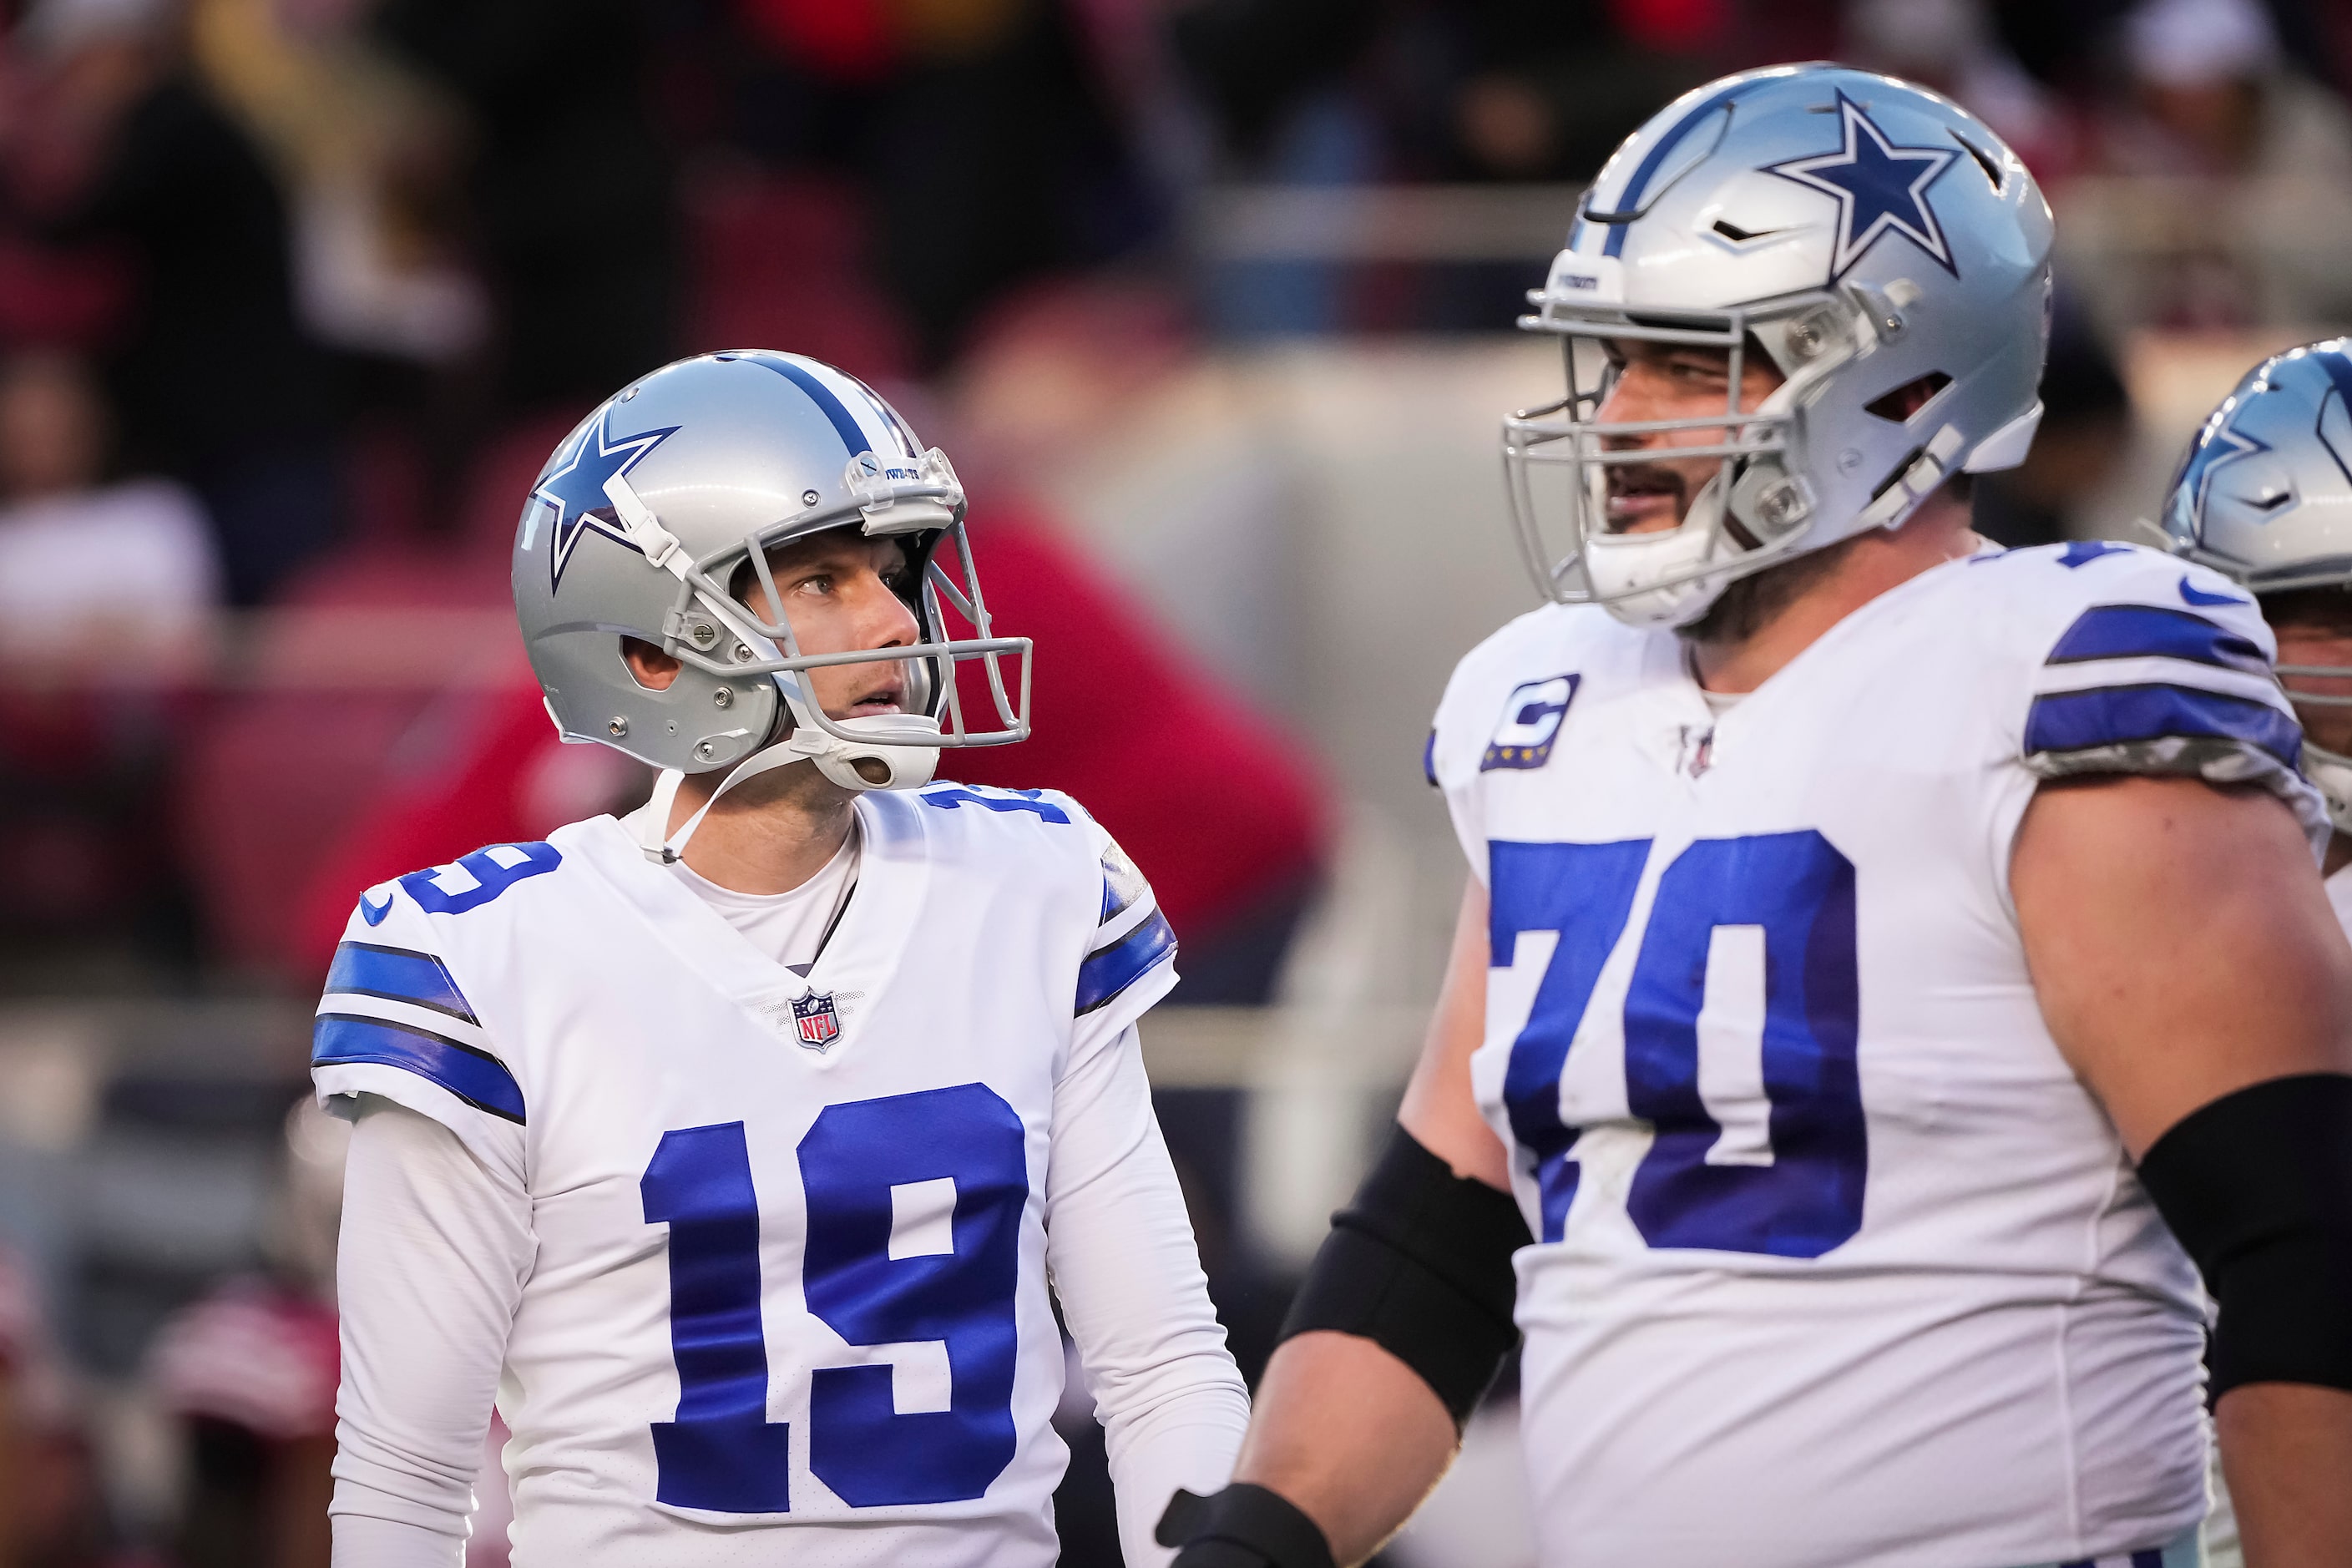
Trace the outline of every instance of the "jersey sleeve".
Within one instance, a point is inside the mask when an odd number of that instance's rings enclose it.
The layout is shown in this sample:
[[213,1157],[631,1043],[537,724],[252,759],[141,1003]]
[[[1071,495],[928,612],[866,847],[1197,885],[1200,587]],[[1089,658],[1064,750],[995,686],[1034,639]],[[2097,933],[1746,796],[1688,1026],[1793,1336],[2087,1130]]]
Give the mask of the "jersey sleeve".
[[[1436,710],[1420,762],[1426,782],[1440,793],[1472,873],[1483,883],[1489,873],[1483,777],[1489,767],[1488,747],[1514,692],[1513,640],[1521,633],[1524,616],[1472,650],[1457,664]],[[1531,748],[1526,759],[1514,755],[1506,765],[1517,767],[1549,757],[1549,735],[1545,734],[1540,759]],[[1570,678],[1561,676],[1555,684],[1569,686]]]
[[537,1254],[530,1194],[516,1178],[478,1160],[446,1128],[372,1098],[356,1121],[347,1161],[341,1246],[337,1259],[341,1355],[331,1516],[334,1563],[377,1568],[454,1568],[460,1559],[476,1479],[514,1317]]
[[2273,673],[2275,641],[2250,597],[2214,573],[2137,550],[2101,584],[2085,580],[2096,602],[2068,605],[2064,622],[2032,676],[2020,746],[2021,764],[2038,779],[2121,773],[2199,777],[2218,784],[2250,784],[2268,789],[2293,808],[2316,845],[2329,831],[2321,796],[2299,772],[2303,733]]
[[1174,987],[1178,977],[1175,966],[1177,940],[1146,879],[1111,837],[1087,817],[1082,817],[1096,838],[1099,868],[1099,900],[1087,950],[1078,966],[1072,1016],[1087,1038],[1108,1038],[1139,1018]]
[[1172,1554],[1152,1540],[1152,1527],[1179,1487],[1205,1495],[1228,1481],[1248,1418],[1248,1396],[1207,1290],[1180,1184],[1158,1128],[1138,1037],[1131,1026],[1067,1070],[1055,1089],[1045,1206],[1047,1265],[1106,1436],[1124,1560],[1134,1568],[1167,1563]]
[[448,1127],[480,1158],[496,1168],[520,1174],[527,1105],[518,1075],[492,1040],[444,953],[435,924],[396,881],[368,890],[354,911],[336,949],[314,1023],[311,1077],[321,1107],[348,1119],[356,1114],[356,1095],[373,1093]]

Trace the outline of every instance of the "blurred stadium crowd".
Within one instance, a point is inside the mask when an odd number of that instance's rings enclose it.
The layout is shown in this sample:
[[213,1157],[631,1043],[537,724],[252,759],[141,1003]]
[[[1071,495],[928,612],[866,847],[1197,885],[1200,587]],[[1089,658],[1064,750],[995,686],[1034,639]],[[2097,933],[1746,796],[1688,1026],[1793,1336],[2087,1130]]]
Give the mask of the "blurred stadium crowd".
[[[1460,868],[1414,764],[1423,720],[1452,660],[1523,601],[1501,532],[1491,434],[1513,393],[1544,385],[1542,350],[1505,335],[1588,179],[1620,136],[1683,88],[1744,65],[1833,56],[1939,87],[2006,134],[2053,195],[2062,255],[2045,425],[2028,465],[1979,488],[1980,527],[2008,543],[2124,531],[2158,491],[2190,424],[2259,353],[2352,325],[2352,8],[2326,0],[37,0],[0,3],[0,1566],[323,1564],[336,1358],[331,1289],[338,1132],[298,1099],[307,1005],[355,893],[381,879],[626,802],[645,780],[602,748],[557,746],[510,629],[505,572],[515,514],[541,458],[595,399],[678,353],[757,344],[817,355],[871,381],[951,454],[973,489],[976,548],[1000,626],[1037,638],[1034,741],[957,760],[958,777],[1069,789],[1092,806],[1151,878],[1185,947],[1180,1007],[1267,1006],[1293,1026],[1199,1027],[1161,1104],[1244,1368],[1262,1357],[1284,1301],[1286,1213],[1318,1229],[1328,1171],[1291,1182],[1303,1146],[1350,1179],[1349,1130],[1314,1141],[1330,1096],[1238,1092],[1253,1054],[1293,1050],[1381,1097],[1402,1057],[1370,1040],[1433,990]],[[1510,1534],[1468,1489],[1392,1550],[1402,1561],[1512,1562]],[[1065,1561],[1115,1562],[1088,1411],[1076,1408]],[[503,1561],[491,1485],[473,1560]]]

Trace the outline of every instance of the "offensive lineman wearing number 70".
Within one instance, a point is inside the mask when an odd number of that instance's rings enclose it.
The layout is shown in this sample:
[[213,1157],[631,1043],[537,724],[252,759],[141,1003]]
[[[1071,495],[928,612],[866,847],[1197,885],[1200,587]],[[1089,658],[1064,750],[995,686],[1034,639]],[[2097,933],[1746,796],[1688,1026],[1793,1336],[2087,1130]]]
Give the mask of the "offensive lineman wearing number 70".
[[1067,796],[929,783],[942,749],[1025,735],[1028,644],[993,635],[963,533],[964,496],[949,464],[863,384],[816,361],[750,350],[700,356],[654,372],[606,401],[558,447],[524,504],[512,565],[520,627],[558,730],[664,769],[650,801],[625,821],[602,816],[369,889],[351,920],[319,1008],[312,1075],[323,1103],[353,1120],[338,1279],[344,1345],[332,1547],[336,1568],[446,1568],[461,1555],[472,1480],[493,1401],[508,1424],[516,1568],[686,1568],[721,1562],[1047,1565],[1057,1556],[1050,1500],[1066,1454],[1047,1423],[1065,1384],[1049,1275],[1104,1426],[1129,1563],[1164,1561],[1148,1529],[1174,1490],[1224,1481],[1247,1412],[1150,1102],[1134,1024],[1173,984],[1173,937],[1133,865]]
[[[1539,1559],[1549,1568],[2188,1568],[2201,1552],[2208,1360],[2222,1454],[2253,1568],[2344,1568],[2352,1542],[2352,964],[2314,863],[2326,824],[2257,607],[2230,577],[2165,553],[2094,542],[2000,552],[1969,531],[1966,476],[2018,463],[2037,422],[2053,223],[2031,174],[1987,127],[1942,98],[1885,77],[1814,65],[1743,74],[1694,91],[1633,134],[1598,177],[1525,325],[1564,340],[1568,397],[1507,425],[1506,460],[1528,559],[1551,598],[1466,657],[1439,706],[1429,762],[1472,865],[1448,981],[1392,1143],[1317,1258],[1263,1383],[1233,1488],[1169,1510],[1181,1568],[1323,1568],[1363,1559],[1435,1479],[1516,1329],[1524,1331],[1520,1416]],[[1564,554],[1540,527],[1556,501],[1571,522]]]

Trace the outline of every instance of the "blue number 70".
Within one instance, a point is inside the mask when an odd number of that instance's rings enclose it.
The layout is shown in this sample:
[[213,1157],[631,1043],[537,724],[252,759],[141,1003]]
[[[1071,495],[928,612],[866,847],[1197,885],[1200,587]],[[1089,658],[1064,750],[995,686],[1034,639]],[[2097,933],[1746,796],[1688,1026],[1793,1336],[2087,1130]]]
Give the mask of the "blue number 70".
[[[1656,1130],[1627,1194],[1627,1214],[1650,1246],[1818,1258],[1853,1236],[1861,1226],[1868,1144],[1856,1063],[1859,1012],[1854,868],[1817,830],[1694,841],[1663,872],[1633,968],[1622,1021],[1628,1111]],[[1651,840],[1593,844],[1494,841],[1490,846],[1490,963],[1508,968],[1523,933],[1557,931],[1558,942],[1507,1064],[1503,1097],[1515,1140],[1532,1162],[1540,1197],[1542,1241],[1559,1240],[1580,1173],[1572,1151],[1580,1131],[1559,1117],[1559,1078],[1604,964],[1624,932]],[[1761,1056],[1772,1158],[1768,1165],[1707,1163],[1721,1130],[1698,1093],[1698,1025],[1712,933],[1719,926],[1759,926],[1765,938],[1765,1007]]]

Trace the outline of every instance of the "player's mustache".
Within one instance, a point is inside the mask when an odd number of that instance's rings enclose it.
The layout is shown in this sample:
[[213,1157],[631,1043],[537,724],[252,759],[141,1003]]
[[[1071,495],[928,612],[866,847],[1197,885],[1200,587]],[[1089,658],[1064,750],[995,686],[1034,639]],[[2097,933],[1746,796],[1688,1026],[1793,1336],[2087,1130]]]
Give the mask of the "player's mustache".
[[1638,495],[1666,495],[1673,499],[1675,515],[1678,519],[1686,513],[1689,499],[1687,484],[1683,475],[1669,467],[1647,464],[1612,465],[1606,471],[1606,494],[1612,498]]

